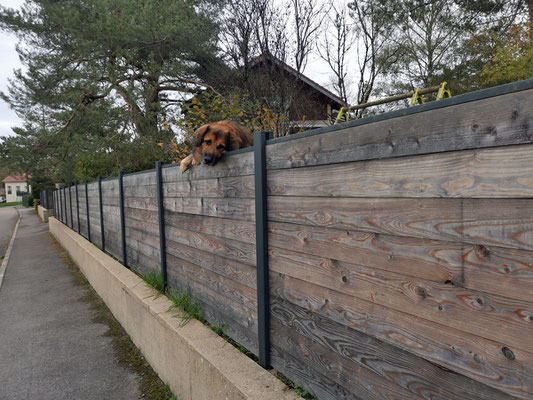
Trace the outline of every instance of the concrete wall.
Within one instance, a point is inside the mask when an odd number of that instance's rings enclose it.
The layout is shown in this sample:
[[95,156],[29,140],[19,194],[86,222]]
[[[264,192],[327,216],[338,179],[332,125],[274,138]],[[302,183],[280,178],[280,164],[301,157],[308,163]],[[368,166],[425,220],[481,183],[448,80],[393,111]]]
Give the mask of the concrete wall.
[[52,217],[50,221],[50,231],[68,252],[95,289],[164,382],[169,384],[175,395],[181,400],[222,399],[270,399],[275,400],[300,398],[267,371],[237,350],[198,321],[192,320],[184,325],[178,311],[168,311],[171,304],[169,300],[148,287],[138,276],[98,249],[84,238]]
[[50,217],[54,215],[54,210],[52,209],[47,209],[39,205],[38,208],[38,214],[40,217],[44,222],[48,222],[49,218]]

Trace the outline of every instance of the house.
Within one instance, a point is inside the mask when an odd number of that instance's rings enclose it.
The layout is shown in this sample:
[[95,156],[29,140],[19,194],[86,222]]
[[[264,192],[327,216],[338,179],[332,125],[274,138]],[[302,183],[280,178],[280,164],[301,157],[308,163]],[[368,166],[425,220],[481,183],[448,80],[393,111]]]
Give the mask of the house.
[[261,96],[261,91],[266,96],[277,89],[271,85],[261,85],[262,82],[274,81],[277,87],[286,86],[279,92],[289,93],[288,108],[288,115],[292,126],[304,130],[317,128],[330,125],[335,111],[339,111],[341,107],[345,107],[349,105],[339,97],[274,56],[268,53],[264,53],[251,60],[248,67],[250,72],[251,80],[256,83],[254,88],[255,94]]
[[22,201],[22,196],[28,193],[31,193],[31,186],[26,179],[31,177],[27,177],[24,173],[20,175],[10,175],[3,179],[2,182],[5,185],[6,197],[7,202],[18,202]]

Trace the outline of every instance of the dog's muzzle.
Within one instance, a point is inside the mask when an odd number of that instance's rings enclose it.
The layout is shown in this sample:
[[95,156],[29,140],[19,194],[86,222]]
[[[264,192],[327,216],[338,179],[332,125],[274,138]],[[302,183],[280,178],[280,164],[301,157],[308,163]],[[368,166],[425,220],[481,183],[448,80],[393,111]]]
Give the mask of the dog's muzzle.
[[204,154],[202,157],[202,162],[207,165],[214,166],[217,162],[218,161],[215,155],[209,154]]

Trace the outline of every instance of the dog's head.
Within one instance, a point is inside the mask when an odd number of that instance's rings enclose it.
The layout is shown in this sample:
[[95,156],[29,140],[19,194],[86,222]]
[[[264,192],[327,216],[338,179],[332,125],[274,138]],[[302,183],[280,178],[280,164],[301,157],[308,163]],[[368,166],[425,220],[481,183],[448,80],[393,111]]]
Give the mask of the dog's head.
[[195,136],[194,145],[201,158],[201,162],[211,166],[215,165],[225,152],[251,146],[253,139],[250,129],[231,121],[221,121],[215,123],[203,125],[195,131]]

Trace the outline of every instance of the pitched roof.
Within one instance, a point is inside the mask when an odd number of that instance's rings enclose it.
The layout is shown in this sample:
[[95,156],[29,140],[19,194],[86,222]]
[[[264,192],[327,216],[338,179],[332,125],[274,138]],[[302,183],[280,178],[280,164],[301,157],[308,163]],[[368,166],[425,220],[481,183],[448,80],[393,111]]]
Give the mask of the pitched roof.
[[318,91],[332,100],[339,105],[345,107],[349,105],[339,97],[327,89],[312,80],[296,70],[281,60],[271,54],[267,52],[265,52],[250,61],[250,67],[254,67],[264,61],[269,60],[273,61],[282,68]]
[[25,182],[27,179],[32,177],[30,176],[27,177],[25,174],[21,174],[19,175],[10,175],[3,179],[2,181],[3,183],[14,182]]

